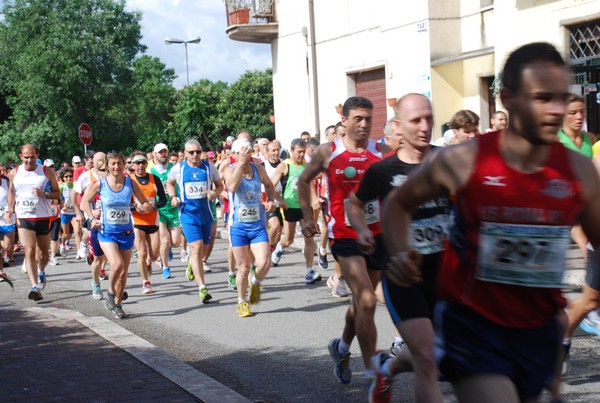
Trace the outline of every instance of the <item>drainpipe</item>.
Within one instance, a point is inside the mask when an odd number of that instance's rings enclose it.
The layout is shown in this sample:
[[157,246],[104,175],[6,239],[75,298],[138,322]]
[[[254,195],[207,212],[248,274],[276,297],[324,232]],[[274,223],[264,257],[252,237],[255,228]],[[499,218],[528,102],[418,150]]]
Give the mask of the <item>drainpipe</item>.
[[314,6],[314,0],[309,0],[309,22],[310,40],[309,45],[311,49],[311,68],[312,72],[311,77],[311,86],[313,98],[312,102],[314,110],[313,112],[315,129],[320,138],[320,125],[319,106],[318,85],[317,62],[315,31]]

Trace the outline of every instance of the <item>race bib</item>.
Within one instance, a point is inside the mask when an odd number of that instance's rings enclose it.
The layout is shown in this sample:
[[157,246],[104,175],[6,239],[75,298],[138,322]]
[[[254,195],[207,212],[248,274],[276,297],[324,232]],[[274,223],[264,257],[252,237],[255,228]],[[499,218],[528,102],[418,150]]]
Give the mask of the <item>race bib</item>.
[[[364,209],[365,217],[367,226],[380,221],[380,207],[379,200],[373,199],[364,204]],[[348,206],[350,202],[349,199],[344,199],[344,206],[345,226],[351,226],[348,218],[347,213]]]
[[131,212],[129,207],[112,207],[107,209],[104,213],[106,216],[106,223],[114,225],[127,224],[130,222],[130,216]]
[[240,222],[249,223],[258,221],[260,218],[260,210],[258,204],[246,204],[238,207],[238,218]]
[[299,176],[293,176],[289,181],[290,185],[294,192],[298,191],[297,190],[298,183],[300,178]]
[[51,205],[51,213],[52,217],[55,217],[59,215],[59,212],[58,205]]
[[533,287],[552,288],[561,287],[565,262],[565,256],[570,240],[570,226],[555,226],[508,224],[489,223],[483,222],[480,229],[480,248],[478,258],[476,275],[478,279],[484,281]]
[[70,215],[74,214],[76,213],[74,207],[71,203],[66,203],[64,206],[64,213]]
[[445,237],[447,232],[448,216],[444,214],[440,214],[433,217],[422,219],[412,221],[409,230],[410,247],[422,255],[427,255],[437,253],[443,251]]
[[185,192],[186,198],[191,199],[199,199],[206,198],[207,188],[207,181],[201,182],[185,182]]
[[15,209],[18,214],[35,213],[39,199],[38,197],[33,196],[31,197],[22,197],[16,200]]

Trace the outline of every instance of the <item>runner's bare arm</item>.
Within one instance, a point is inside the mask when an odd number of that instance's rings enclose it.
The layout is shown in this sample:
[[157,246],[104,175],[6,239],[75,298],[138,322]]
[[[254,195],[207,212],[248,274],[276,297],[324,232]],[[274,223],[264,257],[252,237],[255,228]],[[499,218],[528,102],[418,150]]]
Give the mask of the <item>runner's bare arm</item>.
[[251,159],[250,149],[244,146],[240,150],[236,157],[236,161],[235,168],[231,168],[229,165],[224,171],[222,176],[224,179],[230,192],[235,192],[240,185],[246,165],[250,163]]
[[[586,205],[581,215],[581,224],[583,229],[595,251],[600,251],[600,158],[594,158],[591,162],[585,157],[573,154],[572,167],[574,168],[582,184]],[[592,265],[592,267],[600,268],[600,253],[594,254],[598,259],[597,265]],[[600,275],[599,272],[594,275]]]
[[54,200],[61,201],[61,195],[59,187],[54,168],[46,167],[45,174],[49,181],[51,186],[51,191],[45,194],[45,198]]
[[137,182],[131,181],[133,192],[135,196],[141,205],[140,207],[136,206],[136,210],[142,213],[153,211],[154,207],[148,200],[140,188]]
[[15,189],[13,183],[14,177],[14,173],[12,172],[8,175],[9,183],[7,199],[7,209],[5,213],[5,217],[8,213],[8,219],[4,218],[7,222],[11,222],[11,218],[14,213],[15,215],[15,196],[16,198]]
[[359,237],[357,241],[359,246],[363,252],[370,254],[374,252],[375,248],[375,239],[373,234],[367,226],[364,210],[365,203],[357,198],[354,192],[351,192],[349,196],[349,202],[347,205],[346,213],[350,224],[357,233]]
[[284,204],[283,200],[279,194],[275,190],[275,188],[265,169],[262,165],[257,165],[257,169],[260,175],[261,181],[264,186],[267,197],[267,201],[265,204],[265,209],[270,212],[276,210],[274,209]]
[[305,225],[302,230],[305,236],[312,236],[319,233],[319,228],[313,217],[312,207],[310,198],[312,182],[319,174],[327,169],[332,151],[332,146],[330,142],[319,146],[314,150],[311,161],[301,175],[297,184],[298,195]]
[[390,256],[390,263],[388,267],[388,276],[399,285],[406,286],[414,284],[421,281],[420,264],[420,256],[409,248],[408,228],[411,222],[411,211],[426,201],[439,197],[448,196],[460,188],[470,178],[476,147],[476,142],[468,142],[444,149],[429,155],[420,167],[412,174],[402,186],[391,191],[385,200],[382,216],[382,223],[384,240]]

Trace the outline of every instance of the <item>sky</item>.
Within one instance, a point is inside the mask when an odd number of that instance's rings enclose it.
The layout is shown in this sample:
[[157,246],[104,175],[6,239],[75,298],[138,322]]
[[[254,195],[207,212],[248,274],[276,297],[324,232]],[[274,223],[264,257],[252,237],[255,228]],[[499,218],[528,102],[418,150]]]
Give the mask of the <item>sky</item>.
[[201,40],[200,44],[187,44],[190,84],[203,79],[233,83],[247,70],[261,70],[271,67],[271,50],[270,45],[241,42],[229,39],[225,31],[227,23],[224,0],[127,0],[127,10],[132,11],[137,10],[143,13],[141,23],[142,42],[147,48],[146,55],[157,57],[169,68],[173,68],[177,77],[174,82],[174,86],[179,89],[186,85],[185,45],[181,44],[165,45],[164,38],[169,37],[186,40],[199,36]]

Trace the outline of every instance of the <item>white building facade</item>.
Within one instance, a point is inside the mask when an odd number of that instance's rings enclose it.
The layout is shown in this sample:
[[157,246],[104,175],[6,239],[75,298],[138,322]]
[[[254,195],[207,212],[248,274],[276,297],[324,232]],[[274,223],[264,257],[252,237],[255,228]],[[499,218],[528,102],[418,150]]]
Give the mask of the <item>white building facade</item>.
[[586,96],[589,128],[600,131],[598,88],[600,84],[600,0],[423,0],[410,2],[402,0],[256,0],[248,2],[250,18],[248,22],[231,21],[226,31],[233,40],[270,43],[272,48],[276,135],[286,146],[304,130],[313,134],[322,133],[327,126],[341,120],[335,107],[354,95],[367,96],[374,104],[372,138],[380,138],[385,121],[393,116],[392,106],[395,99],[409,92],[422,93],[431,98],[434,107],[435,139],[442,134],[441,127],[459,109],[471,109],[481,117],[481,131],[489,127],[489,115],[502,107],[495,98],[500,69],[508,53],[523,44],[536,41],[545,41],[554,44],[574,68],[572,91]]

